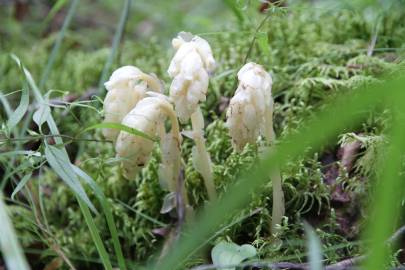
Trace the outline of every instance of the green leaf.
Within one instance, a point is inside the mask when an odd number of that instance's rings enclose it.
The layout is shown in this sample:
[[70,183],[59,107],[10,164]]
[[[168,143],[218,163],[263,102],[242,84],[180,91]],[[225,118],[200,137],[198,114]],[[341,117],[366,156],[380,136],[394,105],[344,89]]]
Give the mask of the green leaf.
[[104,214],[106,218],[113,242],[115,253],[117,257],[120,270],[125,270],[127,269],[119,240],[116,225],[113,216],[110,203],[105,196],[101,189],[93,179],[85,172],[75,165],[71,164],[71,166],[75,173],[89,185],[92,189],[96,195],[102,206]]
[[40,127],[46,122],[51,112],[49,105],[41,104],[39,108],[33,115],[33,121]]
[[29,104],[29,92],[27,87],[23,87],[21,97],[20,103],[19,104],[15,111],[11,114],[7,122],[7,126],[9,130],[12,130],[20,121],[24,116],[27,111]]
[[45,145],[45,155],[47,160],[49,164],[52,168],[65,183],[75,192],[78,197],[82,199],[86,204],[93,212],[98,213],[94,206],[89,199],[78,178],[71,166],[71,163],[66,153],[60,149],[54,146],[50,145]]
[[[236,265],[240,263],[246,259],[253,257],[257,254],[256,249],[251,245],[246,244],[241,246],[237,245],[238,244],[222,241],[212,249],[211,254],[212,260],[214,265],[221,266],[232,266]],[[235,270],[236,267],[227,267],[225,268],[217,268],[217,270]]]
[[110,53],[106,61],[102,71],[98,86],[98,90],[99,94],[103,93],[104,91],[104,84],[107,78],[107,76],[113,63],[118,50],[119,45],[126,25],[130,10],[131,6],[131,0],[125,0],[124,6],[123,6],[119,21],[114,35],[111,49]]
[[106,128],[117,129],[123,131],[124,131],[133,135],[142,137],[149,140],[156,142],[158,141],[158,139],[147,134],[134,128],[121,124],[117,123],[99,123],[86,128],[79,133],[80,134],[86,132],[90,130],[101,128]]
[[86,224],[87,224],[90,231],[91,236],[98,252],[101,260],[105,269],[108,270],[112,270],[112,266],[107,252],[102,241],[96,225],[87,205],[79,198],[78,197],[78,202],[81,210],[84,216]]
[[309,265],[311,270],[321,270],[325,268],[323,268],[322,257],[322,252],[321,243],[319,239],[314,231],[310,225],[306,223],[304,223],[304,227],[307,240],[307,248],[309,261]]
[[1,90],[0,93],[0,100],[3,105],[3,107],[8,117],[9,116],[12,114],[12,111],[9,103],[6,97],[2,92]]
[[66,5],[67,1],[68,0],[57,0],[57,1],[52,7],[50,11],[49,11],[42,24],[45,28],[46,27],[56,14],[59,11]]
[[6,206],[3,201],[3,196],[0,191],[0,218],[1,222],[0,237],[0,244],[2,255],[6,263],[7,269],[12,270],[29,270],[30,268],[25,258],[24,254],[18,241],[18,239],[7,212]]
[[[61,29],[59,32],[46,65],[42,74],[41,79],[39,84],[39,88],[43,88],[48,78],[48,76],[50,72],[58,54],[61,45],[65,35],[66,30],[67,30],[76,11],[79,1],[80,0],[72,0],[69,9],[65,18]],[[56,3],[51,12],[55,9],[55,10],[61,8],[64,4],[63,2],[59,1],[60,2]]]
[[3,156],[13,156],[22,155],[33,156],[40,157],[41,155],[41,153],[36,151],[28,150],[15,150],[17,151],[12,151],[1,153],[0,152],[0,157]]
[[20,181],[17,186],[12,193],[11,198],[12,199],[14,200],[15,195],[25,186],[27,182],[31,179],[32,173],[28,173],[30,174],[25,175]]

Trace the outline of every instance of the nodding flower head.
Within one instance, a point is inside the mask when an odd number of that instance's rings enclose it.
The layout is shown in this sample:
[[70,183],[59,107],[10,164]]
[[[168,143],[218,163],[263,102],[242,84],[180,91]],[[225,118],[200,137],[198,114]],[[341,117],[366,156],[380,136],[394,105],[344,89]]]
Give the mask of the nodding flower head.
[[[145,93],[149,90],[161,92],[162,86],[160,82],[156,76],[143,73],[139,68],[132,66],[123,66],[112,73],[110,80],[104,84],[108,92],[104,101],[105,122],[121,123],[121,122],[124,117],[139,101],[141,99],[145,97]],[[106,138],[114,141],[118,135],[119,131],[114,129],[104,129],[103,133]]]
[[[154,95],[142,99],[138,103],[123,119],[122,124],[141,131],[152,137],[156,137],[160,132],[159,128],[163,125],[165,119],[170,118],[172,124],[173,138],[177,140],[179,146],[181,140],[178,129],[178,125],[173,107],[167,99]],[[124,131],[121,131],[118,136],[115,147],[118,157],[124,158],[122,163],[125,177],[128,178],[133,178],[136,174],[148,161],[154,145],[154,142],[140,136],[135,136]]]
[[177,114],[182,121],[188,120],[193,112],[197,109],[198,103],[205,101],[208,87],[209,74],[213,72],[215,68],[215,60],[214,60],[211,48],[207,41],[197,36],[194,36],[190,33],[181,32],[177,37],[173,39],[172,44],[177,51],[170,64],[168,71],[169,75],[174,78],[170,88],[170,95],[175,104]]
[[264,135],[268,140],[272,133],[272,117],[273,103],[271,93],[272,80],[269,74],[261,66],[254,63],[248,63],[239,70],[238,75],[239,84],[234,96],[231,100],[227,112],[227,123],[232,139],[232,144],[237,151],[241,151],[247,143],[255,143],[259,135]]

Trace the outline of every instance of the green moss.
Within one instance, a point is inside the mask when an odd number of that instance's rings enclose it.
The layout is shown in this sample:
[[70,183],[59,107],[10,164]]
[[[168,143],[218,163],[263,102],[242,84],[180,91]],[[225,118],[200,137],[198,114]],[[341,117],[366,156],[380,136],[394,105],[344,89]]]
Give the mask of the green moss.
[[[350,91],[364,84],[378,81],[384,74],[392,72],[403,59],[403,51],[395,50],[389,54],[376,50],[372,56],[366,56],[372,28],[369,23],[361,14],[346,10],[327,14],[308,9],[290,10],[287,15],[283,12],[276,13],[261,31],[268,35],[270,54],[263,54],[258,46],[254,45],[248,60],[263,64],[272,74],[274,80],[273,93],[275,100],[275,129],[279,138],[297,129],[305,117],[311,117],[318,108],[343,91]],[[316,153],[290,162],[282,171],[286,205],[286,216],[279,236],[281,241],[272,241],[269,232],[269,220],[272,207],[272,189],[270,180],[263,188],[261,194],[252,194],[251,203],[241,212],[230,214],[224,227],[254,211],[258,212],[227,228],[217,239],[230,239],[240,244],[251,242],[258,248],[260,258],[300,261],[305,259],[305,243],[301,241],[303,234],[301,221],[309,216],[320,218],[315,227],[323,243],[327,262],[332,263],[348,255],[356,255],[360,250],[352,240],[338,232],[335,212],[330,206],[331,187],[324,183],[325,177],[320,159],[321,153]],[[151,231],[164,223],[169,225],[177,221],[169,215],[159,214],[165,193],[159,185],[158,172],[160,157],[159,150],[155,150],[149,163],[135,179],[127,180],[122,177],[119,163],[114,160],[114,150],[112,144],[107,142],[74,142],[67,147],[76,156],[71,156],[100,186],[111,202],[125,258],[138,262],[146,260],[159,249],[163,240]],[[206,37],[212,45],[219,66],[211,81],[207,101],[201,108],[208,121],[206,131],[207,144],[214,168],[214,179],[218,193],[224,193],[231,182],[236,181],[238,175],[253,166],[258,157],[257,145],[247,145],[240,154],[233,151],[227,129],[224,122],[223,103],[232,96],[236,88],[236,73],[247,54],[252,38],[245,33],[223,32]],[[74,197],[50,169],[42,169],[41,185],[48,190],[44,200],[45,210],[52,234],[68,255],[78,255],[84,258],[97,258],[97,252]],[[80,50],[80,43],[74,35],[69,35],[49,77],[46,89],[57,89],[79,94],[97,86],[108,49],[92,51]],[[370,176],[376,160],[376,149],[386,125],[386,115],[382,112],[370,116],[357,131],[364,132],[360,139],[346,134],[341,142],[356,140],[362,141],[362,150],[356,162],[356,171],[352,176],[340,171],[338,180],[355,194],[367,193],[367,186],[356,186],[357,179]],[[170,81],[166,72],[172,52],[167,45],[153,39],[147,43],[125,42],[115,66],[131,64],[141,67],[145,72],[155,72],[165,83],[167,92]],[[54,109],[53,114],[62,133],[73,136],[82,128],[101,121],[103,115],[84,107]],[[376,48],[405,48],[405,15],[399,11],[382,18]],[[195,209],[202,208],[207,198],[202,178],[193,167],[190,154],[193,142],[185,137],[182,146],[186,186],[191,203]],[[39,78],[51,41],[46,40],[31,48],[18,48],[14,51],[32,72],[35,78]],[[0,58],[0,88],[8,92],[21,88],[21,82],[15,64],[4,53]],[[28,213],[22,208],[16,208],[15,220],[26,247],[36,241],[35,234],[28,234],[32,224],[20,218]],[[95,216],[96,223],[109,252],[113,254],[112,244],[103,215]],[[101,131],[82,136],[103,141]],[[99,207],[90,189],[86,189],[92,201]],[[192,259],[194,263],[204,261],[203,256]],[[93,101],[89,106],[100,107],[99,101]],[[337,252],[332,248],[341,245]],[[149,219],[134,212],[145,214]]]

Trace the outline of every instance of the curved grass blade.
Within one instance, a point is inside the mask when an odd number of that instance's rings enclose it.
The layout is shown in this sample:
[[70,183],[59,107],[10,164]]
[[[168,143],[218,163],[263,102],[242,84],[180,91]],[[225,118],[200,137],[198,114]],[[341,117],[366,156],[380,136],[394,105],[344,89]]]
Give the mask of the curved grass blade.
[[120,270],[125,270],[127,269],[118,236],[117,228],[116,227],[110,204],[100,187],[97,184],[89,175],[78,167],[72,164],[72,168],[74,172],[90,186],[96,195],[103,209],[107,222],[113,242],[115,253],[117,257],[118,262]]
[[58,12],[67,4],[67,0],[57,0],[57,1],[52,7],[50,11],[49,11],[42,24],[43,26],[41,27],[45,28],[52,19],[53,19],[57,12]]
[[3,105],[3,107],[8,117],[9,116],[12,114],[12,111],[9,103],[6,97],[3,93],[4,92],[0,91],[0,100]]
[[[224,213],[231,213],[244,207],[249,202],[252,192],[259,192],[259,188],[265,183],[267,175],[279,165],[283,165],[289,160],[296,158],[309,148],[313,151],[324,145],[340,131],[349,125],[357,123],[367,116],[367,110],[375,108],[377,105],[386,100],[387,96],[395,97],[398,91],[403,91],[397,86],[405,83],[405,79],[401,78],[392,82],[388,82],[372,87],[364,89],[358,89],[336,99],[334,103],[326,106],[316,114],[318,117],[303,124],[299,132],[288,135],[284,140],[282,140],[273,153],[267,153],[261,161],[259,161],[255,169],[242,175],[235,184],[231,185],[223,196],[221,200],[214,201],[202,211],[199,216],[195,221],[187,225],[184,233],[180,238],[178,244],[172,248],[165,258],[154,265],[154,269],[160,269],[164,266],[165,269],[178,269],[182,264],[192,250],[205,241],[216,229],[223,221],[224,217]],[[200,228],[198,234],[193,233],[196,227]],[[390,93],[386,94],[389,88]]]
[[128,18],[131,5],[131,0],[125,0],[124,6],[122,10],[119,22],[116,29],[112,44],[111,51],[104,66],[99,82],[98,87],[98,91],[101,95],[104,91],[104,83],[107,79],[107,75],[109,72],[115,57],[117,53],[118,47],[120,43],[125,27]]
[[45,149],[45,155],[47,160],[49,164],[56,173],[74,192],[80,199],[88,205],[93,212],[97,213],[97,211],[93,204],[92,204],[85,191],[81,185],[79,180],[70,165],[71,163],[67,156],[64,154],[63,150],[51,145],[46,144]]
[[21,120],[24,116],[27,111],[29,104],[29,93],[28,89],[25,84],[22,90],[20,102],[18,106],[15,111],[11,114],[7,122],[7,124],[8,130],[12,130]]
[[101,239],[96,226],[93,218],[86,204],[79,198],[78,199],[79,205],[84,216],[86,222],[89,228],[92,238],[97,249],[104,267],[107,270],[112,270],[112,266],[107,252]]
[[124,131],[133,135],[142,137],[149,140],[156,142],[158,141],[158,139],[147,134],[141,131],[119,123],[99,123],[86,128],[79,133],[80,134],[86,132],[90,130],[102,128],[118,129],[119,130]]
[[320,240],[313,229],[309,224],[305,223],[304,222],[304,227],[307,240],[307,249],[309,261],[309,269],[314,270],[323,270],[322,255],[322,251],[321,244]]
[[23,252],[20,246],[15,232],[7,212],[6,206],[3,201],[3,196],[0,191],[0,218],[1,222],[0,239],[0,245],[3,257],[7,266],[7,269],[12,270],[29,270],[30,268],[26,260]]
[[14,190],[11,195],[11,199],[14,200],[15,195],[25,186],[27,182],[31,179],[32,173],[28,173],[30,174],[25,175],[20,181]]
[[381,173],[377,174],[379,179],[376,179],[376,186],[371,207],[371,212],[369,217],[368,226],[365,234],[364,239],[370,240],[369,251],[370,251],[364,264],[364,269],[377,270],[386,269],[389,264],[389,246],[386,241],[393,232],[401,215],[400,208],[401,203],[405,190],[403,183],[404,156],[405,146],[405,109],[402,102],[405,98],[405,92],[403,91],[404,83],[398,83],[395,87],[397,94],[392,96],[393,104],[392,109],[394,110],[392,130],[389,139],[390,143],[381,163]]
[[[44,87],[55,60],[61,45],[66,31],[70,24],[73,16],[76,11],[78,4],[79,0],[72,0],[72,2],[69,9],[61,29],[53,47],[47,63],[44,70],[40,81],[39,86],[40,89]],[[60,1],[55,5],[56,6]]]

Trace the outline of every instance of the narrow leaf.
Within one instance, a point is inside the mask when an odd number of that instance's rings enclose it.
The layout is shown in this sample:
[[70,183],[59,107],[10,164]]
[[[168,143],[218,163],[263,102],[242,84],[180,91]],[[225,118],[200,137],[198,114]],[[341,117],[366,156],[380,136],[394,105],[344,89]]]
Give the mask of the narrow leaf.
[[33,115],[33,121],[40,127],[46,122],[51,112],[49,105],[41,104],[39,108]]
[[119,240],[116,225],[113,216],[110,203],[105,196],[101,189],[93,179],[85,172],[78,167],[72,164],[71,166],[75,173],[89,185],[92,189],[96,195],[102,206],[107,222],[113,242],[115,253],[117,257],[120,270],[125,270],[127,269]]
[[50,145],[46,145],[45,150],[45,155],[47,160],[49,164],[52,168],[65,183],[75,192],[78,197],[82,199],[86,204],[93,212],[97,213],[96,209],[89,199],[85,191],[81,185],[79,180],[77,176],[71,167],[71,163],[68,157],[65,152],[54,146]]
[[15,111],[12,113],[7,122],[7,126],[9,130],[12,130],[20,121],[24,116],[27,111],[29,104],[29,92],[27,87],[23,87],[21,97],[20,103],[19,104]]
[[307,248],[309,261],[310,269],[313,270],[321,270],[323,269],[322,256],[322,252],[321,243],[318,237],[310,225],[306,223],[304,223],[304,227],[306,235],[307,241]]
[[11,198],[13,201],[15,196],[24,186],[25,186],[27,182],[31,179],[32,173],[28,173],[30,174],[25,175],[20,181],[17,186],[12,193]]
[[106,80],[112,64],[113,64],[115,57],[117,53],[118,49],[125,27],[128,18],[131,5],[131,0],[125,0],[125,2],[121,13],[119,22],[116,29],[113,39],[111,50],[109,55],[103,68],[103,69],[99,82],[98,88],[98,92],[101,94],[104,90],[104,83]]
[[133,135],[142,137],[146,139],[148,139],[155,142],[159,140],[143,132],[125,125],[117,123],[99,123],[86,128],[78,134],[86,132],[90,130],[101,128],[106,128],[117,129],[123,131],[124,131]]
[[0,245],[3,257],[6,263],[7,269],[12,270],[29,270],[30,268],[25,258],[24,254],[18,241],[18,239],[7,212],[6,206],[3,201],[3,196],[0,191],[0,218],[1,222],[0,239]]

